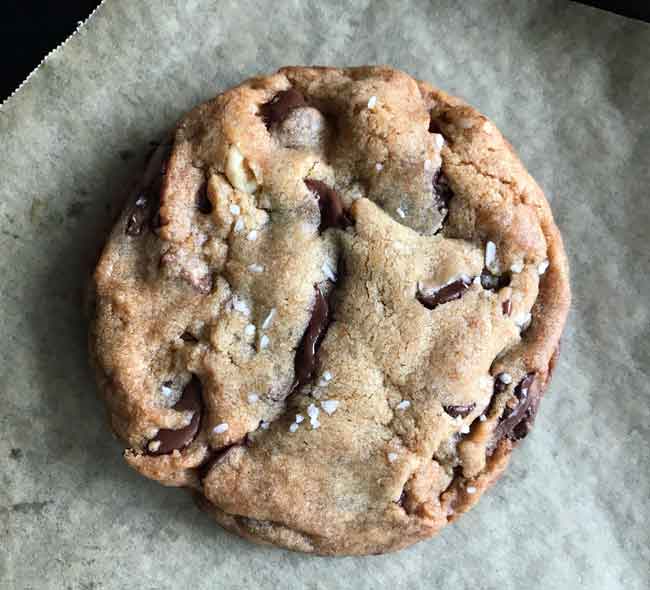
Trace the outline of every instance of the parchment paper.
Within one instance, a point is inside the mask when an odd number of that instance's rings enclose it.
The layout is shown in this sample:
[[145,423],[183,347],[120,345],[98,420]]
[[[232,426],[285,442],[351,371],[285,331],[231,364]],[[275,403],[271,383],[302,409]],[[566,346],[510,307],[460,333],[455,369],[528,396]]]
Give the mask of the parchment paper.
[[[0,587],[8,589],[301,588],[608,589],[647,590],[650,583],[650,456],[649,199],[650,101],[650,26],[569,2],[294,1],[230,0],[154,1],[108,0],[71,41],[53,55],[0,112]],[[507,474],[470,514],[435,538],[397,554],[366,558],[325,559],[252,545],[222,531],[197,509],[187,494],[146,481],[121,462],[121,445],[111,439],[88,365],[80,292],[124,188],[141,167],[148,145],[190,107],[251,75],[272,71],[285,64],[389,63],[465,98],[495,120],[548,194],[571,258],[574,304],[564,339],[561,361],[534,430],[514,456]]]

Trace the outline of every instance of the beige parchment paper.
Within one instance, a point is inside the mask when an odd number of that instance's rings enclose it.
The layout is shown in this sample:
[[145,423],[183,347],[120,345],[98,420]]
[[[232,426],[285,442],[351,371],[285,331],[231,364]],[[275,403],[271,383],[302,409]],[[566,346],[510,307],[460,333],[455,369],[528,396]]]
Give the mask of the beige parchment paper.
[[[0,110],[0,588],[13,589],[307,588],[500,590],[605,589],[646,590],[650,585],[650,26],[566,1],[470,1],[214,0],[107,0],[81,30],[46,62]],[[548,195],[571,258],[574,301],[558,369],[533,432],[514,455],[509,472],[471,513],[437,537],[397,554],[365,558],[324,559],[252,545],[222,531],[196,508],[188,494],[143,479],[121,462],[121,446],[110,436],[87,362],[80,292],[126,186],[140,169],[150,140],[155,139],[189,108],[249,76],[290,64],[354,65],[386,62],[465,98],[497,122]]]

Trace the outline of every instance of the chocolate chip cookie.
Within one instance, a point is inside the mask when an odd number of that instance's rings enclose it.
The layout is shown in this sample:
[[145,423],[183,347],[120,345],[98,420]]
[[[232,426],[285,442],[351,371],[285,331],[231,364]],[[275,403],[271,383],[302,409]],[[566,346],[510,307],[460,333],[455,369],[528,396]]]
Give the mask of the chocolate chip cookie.
[[556,359],[570,299],[567,260],[547,200],[493,123],[464,102],[388,66],[343,69],[289,67],[271,76],[251,79],[191,111],[151,156],[147,169],[109,239],[94,274],[90,349],[113,429],[126,444],[125,459],[137,471],[166,485],[192,488],[204,509],[226,528],[252,540],[320,554],[368,554],[395,550],[431,536],[472,507],[504,470],[513,447],[529,433]]

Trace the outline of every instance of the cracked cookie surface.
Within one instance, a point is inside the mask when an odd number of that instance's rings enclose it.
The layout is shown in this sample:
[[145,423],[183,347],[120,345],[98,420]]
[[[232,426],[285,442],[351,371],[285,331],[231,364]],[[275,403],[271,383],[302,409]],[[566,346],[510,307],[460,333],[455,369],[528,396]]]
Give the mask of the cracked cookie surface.
[[91,354],[114,431],[127,443],[126,462],[141,473],[164,484],[193,488],[203,508],[225,527],[250,539],[321,554],[367,554],[395,550],[430,536],[469,509],[505,469],[512,447],[529,432],[554,364],[570,300],[567,261],[547,200],[494,125],[469,105],[387,66],[343,69],[294,67],[248,81],[193,110],[157,149],[104,250],[93,279],[94,313],[90,334]]

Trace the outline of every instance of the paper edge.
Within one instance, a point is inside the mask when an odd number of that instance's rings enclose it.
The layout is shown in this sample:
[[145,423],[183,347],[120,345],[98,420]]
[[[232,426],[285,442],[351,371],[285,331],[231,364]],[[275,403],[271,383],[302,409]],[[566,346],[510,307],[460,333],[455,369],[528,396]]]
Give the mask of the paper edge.
[[101,0],[99,3],[86,18],[77,22],[77,26],[73,32],[60,43],[46,54],[35,67],[27,76],[0,104],[0,110],[6,107],[10,100],[18,94],[21,89],[23,89],[30,80],[41,68],[47,61],[49,59],[62,49],[70,40],[76,36],[79,32],[90,20],[107,1],[108,0]]

